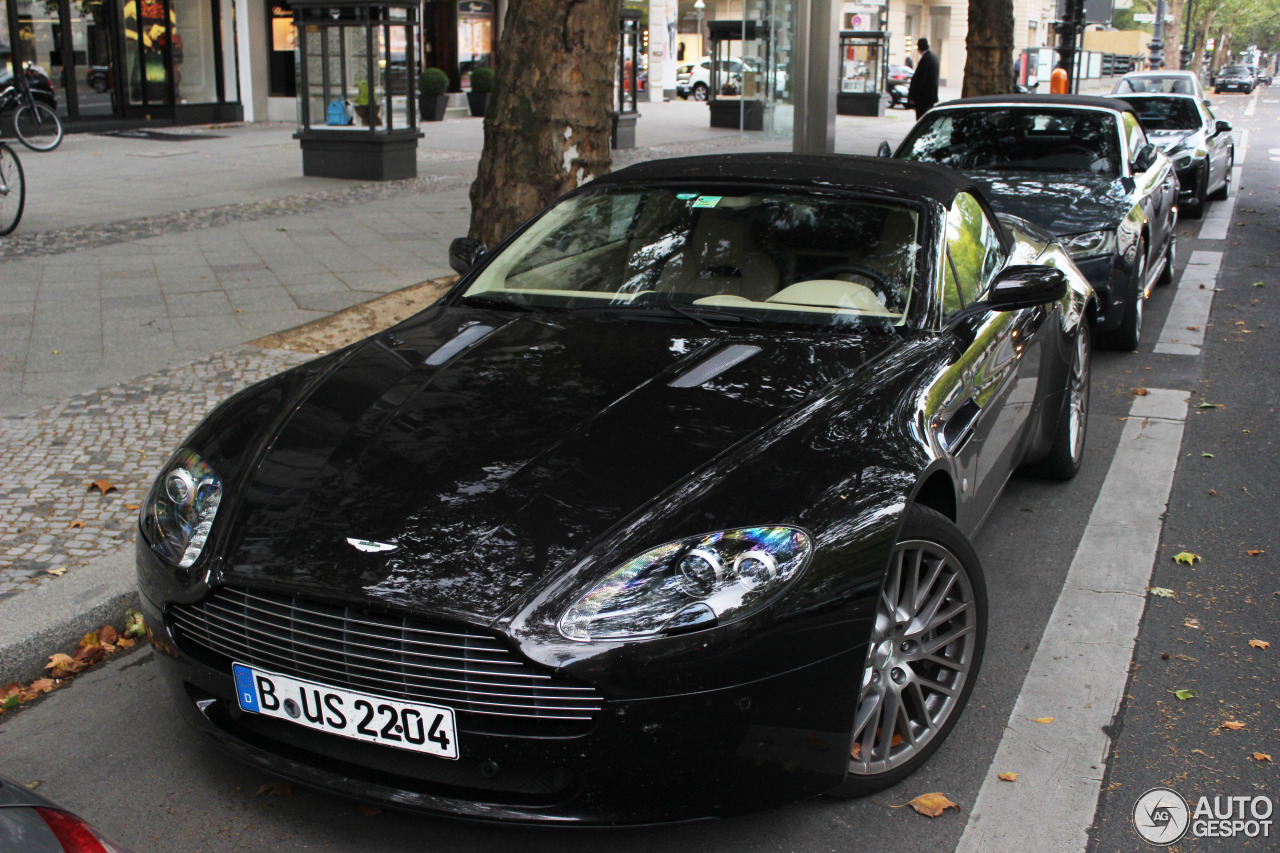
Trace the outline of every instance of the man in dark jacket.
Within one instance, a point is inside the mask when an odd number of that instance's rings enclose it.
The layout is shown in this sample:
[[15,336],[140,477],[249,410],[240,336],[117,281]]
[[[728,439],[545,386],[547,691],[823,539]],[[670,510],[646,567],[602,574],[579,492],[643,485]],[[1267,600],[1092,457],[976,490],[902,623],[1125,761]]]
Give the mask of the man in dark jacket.
[[907,105],[914,107],[918,119],[938,101],[939,64],[936,56],[930,51],[927,38],[919,38],[918,45],[921,55],[916,65],[908,90]]

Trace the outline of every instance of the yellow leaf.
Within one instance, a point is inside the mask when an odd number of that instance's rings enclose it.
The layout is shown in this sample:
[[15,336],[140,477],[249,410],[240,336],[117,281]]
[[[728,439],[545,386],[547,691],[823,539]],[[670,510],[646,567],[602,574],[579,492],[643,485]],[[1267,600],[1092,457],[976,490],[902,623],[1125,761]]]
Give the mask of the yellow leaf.
[[1202,559],[1199,555],[1184,551],[1175,555],[1173,558],[1175,562],[1189,565],[1193,565]]
[[942,814],[945,809],[952,808],[959,810],[959,806],[948,799],[946,795],[940,792],[921,794],[909,802],[898,806],[891,806],[891,808],[900,808],[908,805],[921,814],[933,818]]
[[1019,776],[1019,773],[1011,772],[1007,772],[998,774],[998,779],[1002,781],[1012,782],[1016,782]]
[[105,479],[99,479],[89,483],[89,490],[98,489],[103,496],[112,491],[116,491],[117,487],[112,483]]
[[1133,396],[1138,396],[1140,397],[1149,395],[1149,391],[1144,388],[1134,388],[1132,392]]
[[1263,762],[1272,763],[1272,759],[1271,755],[1265,753],[1257,752],[1253,752],[1253,758],[1258,761]]
[[1251,549],[1246,551],[1247,555],[1252,557],[1255,556],[1259,556],[1266,553],[1265,550],[1255,549]]
[[1045,724],[1051,724],[1056,721],[1054,717],[1043,717],[1041,718],[1028,718],[1035,722]]
[[1246,724],[1243,722],[1229,720],[1222,723],[1221,728],[1225,728],[1232,731],[1238,731],[1245,728]]
[[80,520],[76,520],[71,522],[68,526],[70,528],[82,528],[86,527],[86,523]]
[[1252,639],[1248,642],[1250,646],[1261,650],[1267,650],[1270,644],[1269,641],[1258,640],[1256,639]]

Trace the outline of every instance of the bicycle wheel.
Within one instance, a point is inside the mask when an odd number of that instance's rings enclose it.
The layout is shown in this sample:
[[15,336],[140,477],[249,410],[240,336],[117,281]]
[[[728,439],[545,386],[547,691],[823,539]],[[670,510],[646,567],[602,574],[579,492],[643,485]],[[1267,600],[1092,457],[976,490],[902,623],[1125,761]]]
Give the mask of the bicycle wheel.
[[20,141],[30,149],[43,152],[55,149],[62,142],[63,132],[60,120],[55,112],[44,104],[36,103],[33,108],[30,103],[19,108],[14,116],[15,130]]
[[25,181],[21,164],[15,152],[6,145],[0,144],[0,235],[7,235],[17,227],[23,212],[25,201]]

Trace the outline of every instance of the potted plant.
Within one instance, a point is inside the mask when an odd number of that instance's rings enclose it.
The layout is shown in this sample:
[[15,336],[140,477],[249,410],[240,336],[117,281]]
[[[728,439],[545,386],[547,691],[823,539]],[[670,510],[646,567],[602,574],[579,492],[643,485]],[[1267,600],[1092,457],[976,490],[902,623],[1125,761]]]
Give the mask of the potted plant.
[[441,68],[429,67],[421,71],[418,78],[419,90],[419,110],[421,121],[440,121],[444,118],[449,99],[447,92],[449,81],[448,75]]
[[369,85],[367,81],[360,81],[358,85],[357,93],[353,101],[355,111],[363,126],[371,126],[376,127],[380,126],[380,104],[371,102]]
[[492,93],[494,82],[494,73],[492,69],[485,67],[474,68],[471,74],[471,90],[467,95],[471,116],[484,117]]

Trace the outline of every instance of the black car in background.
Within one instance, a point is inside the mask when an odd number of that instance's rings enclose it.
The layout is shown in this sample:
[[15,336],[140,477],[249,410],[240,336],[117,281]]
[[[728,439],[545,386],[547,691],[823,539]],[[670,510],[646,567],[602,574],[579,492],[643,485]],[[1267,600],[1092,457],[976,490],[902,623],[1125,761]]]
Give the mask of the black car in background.
[[1223,67],[1218,73],[1214,82],[1214,91],[1216,95],[1226,91],[1242,92],[1246,94],[1252,93],[1257,84],[1252,68],[1246,65],[1233,65]]
[[384,332],[251,387],[216,408],[166,464],[141,510],[137,576],[150,634],[183,715],[218,746],[265,771],[367,800],[465,818],[560,824],[637,824],[732,814],[826,792],[859,795],[892,785],[924,764],[956,723],[979,673],[987,621],[984,577],[970,541],[1016,468],[1067,479],[1081,466],[1087,425],[1094,293],[1064,251],[1034,228],[997,218],[972,180],[940,167],[855,157],[763,154],[696,157],[638,164],[595,179],[555,203],[491,252],[476,240],[455,240],[450,259],[463,278],[440,302]]
[[1180,95],[1146,95],[1134,94],[1119,96],[1136,111],[1150,141],[1161,149],[1173,164],[1179,180],[1179,212],[1190,218],[1198,218],[1203,215],[1208,199],[1224,199],[1228,197],[1234,157],[1234,143],[1229,122],[1218,120],[1204,103],[1195,97]]
[[[42,103],[55,110],[57,109],[57,96],[51,78],[40,66],[32,65],[26,69],[26,80],[34,98],[37,102]],[[4,89],[10,85],[13,79],[12,69],[5,62],[0,68],[0,89]]]
[[1097,320],[1102,342],[1121,350],[1136,350],[1140,339],[1143,303],[1153,285],[1171,283],[1175,255],[1178,181],[1171,163],[1148,139],[1133,109],[1117,99],[1062,95],[1010,95],[971,98],[940,104],[921,118],[892,155],[900,159],[939,164],[958,170],[976,182],[997,211],[1020,217],[1044,229],[1063,245],[1098,293],[1100,308]]

